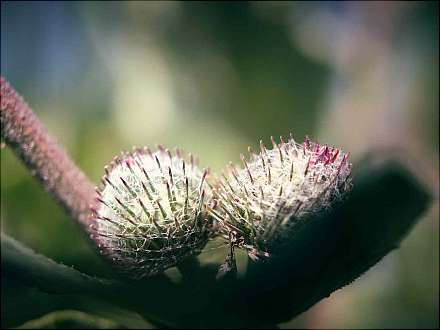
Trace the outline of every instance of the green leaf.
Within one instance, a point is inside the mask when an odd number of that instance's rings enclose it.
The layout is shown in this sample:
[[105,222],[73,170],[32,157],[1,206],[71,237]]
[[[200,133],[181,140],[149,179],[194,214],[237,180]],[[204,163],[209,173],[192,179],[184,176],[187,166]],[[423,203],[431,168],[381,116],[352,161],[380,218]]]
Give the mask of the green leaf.
[[246,295],[238,302],[247,308],[247,315],[252,315],[264,322],[279,322],[286,321],[309,308],[322,299],[327,297],[334,291],[352,282],[399,245],[401,241],[418,219],[429,203],[430,197],[424,188],[407,169],[397,162],[391,160],[378,165],[367,164],[354,179],[354,189],[345,203],[330,213],[309,221],[293,239],[288,249],[281,255],[266,262],[251,265],[246,281],[240,284],[237,289],[241,291],[246,287]]
[[16,328],[19,329],[114,329],[125,328],[120,325],[112,321],[102,318],[90,315],[83,312],[72,310],[61,311],[53,312],[37,319],[29,321]]

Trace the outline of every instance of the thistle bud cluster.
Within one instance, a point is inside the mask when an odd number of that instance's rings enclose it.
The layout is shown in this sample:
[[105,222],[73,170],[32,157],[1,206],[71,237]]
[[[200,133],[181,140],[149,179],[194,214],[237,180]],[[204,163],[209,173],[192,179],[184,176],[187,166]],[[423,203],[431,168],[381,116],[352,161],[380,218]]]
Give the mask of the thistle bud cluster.
[[235,247],[245,249],[251,259],[255,260],[275,254],[289,243],[301,226],[317,215],[330,209],[340,202],[351,188],[351,165],[348,160],[348,155],[339,149],[310,141],[307,137],[301,145],[290,136],[285,142],[281,136],[279,144],[271,137],[273,148],[268,150],[260,140],[260,151],[256,153],[249,148],[249,157],[241,156],[243,167],[237,167],[232,164],[212,185],[207,183],[207,171],[201,171],[191,155],[187,161],[177,149],[175,155],[160,146],[153,152],[146,148],[138,149],[114,158],[110,165],[106,167],[101,186],[97,190],[97,206],[92,209],[91,235],[102,253],[122,272],[135,279],[151,276],[177,264],[185,258],[201,252],[209,238],[220,232],[229,240],[232,255]]
[[339,149],[311,142],[307,137],[303,144],[297,144],[291,135],[287,142],[282,139],[279,144],[271,137],[273,148],[268,150],[260,140],[260,153],[255,153],[249,150],[249,159],[241,156],[243,167],[238,168],[231,164],[228,169],[217,182],[214,194],[218,202],[218,206],[211,212],[218,221],[223,232],[232,242],[236,246],[247,250],[250,258],[256,260],[280,249],[291,240],[295,233],[308,219],[334,206],[336,202],[340,201],[351,187],[351,181],[350,177],[351,165],[348,161],[348,155]]
[[168,150],[160,147],[152,153],[148,148],[138,149],[114,158],[110,165],[106,166],[101,186],[97,188],[97,205],[92,211],[91,226],[91,237],[97,243],[101,253],[111,260],[113,265],[130,278],[137,279],[154,275],[176,264],[186,257],[200,252],[208,241],[210,230],[212,224],[206,210],[205,198],[207,193],[206,181],[207,171],[200,171],[193,156],[189,156],[189,161],[184,158],[178,149],[174,155]]

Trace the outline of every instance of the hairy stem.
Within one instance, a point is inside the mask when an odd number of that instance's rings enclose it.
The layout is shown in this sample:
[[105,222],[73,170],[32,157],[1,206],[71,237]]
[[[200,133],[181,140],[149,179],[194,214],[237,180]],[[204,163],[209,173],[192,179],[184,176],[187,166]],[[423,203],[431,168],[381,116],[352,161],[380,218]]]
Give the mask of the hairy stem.
[[95,193],[94,186],[84,174],[74,163],[63,149],[57,143],[55,138],[51,136],[23,99],[10,85],[5,78],[1,77],[1,110],[0,114],[1,124],[1,137],[24,163],[32,175],[36,177],[47,191],[58,201],[71,217],[75,219],[86,228],[90,207],[94,202]]

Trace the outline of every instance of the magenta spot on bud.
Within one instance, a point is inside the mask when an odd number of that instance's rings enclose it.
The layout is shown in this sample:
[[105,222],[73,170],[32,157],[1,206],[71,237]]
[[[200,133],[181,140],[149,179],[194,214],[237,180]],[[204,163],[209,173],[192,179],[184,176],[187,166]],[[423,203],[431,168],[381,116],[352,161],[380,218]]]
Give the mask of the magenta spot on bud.
[[330,162],[334,163],[333,162],[335,161],[339,154],[339,149],[336,149],[332,157],[331,158]]
[[128,167],[131,168],[131,165],[135,164],[134,163],[134,159],[131,157],[127,158],[122,162]]
[[310,140],[308,136],[306,135],[304,143],[304,146],[308,149],[310,149]]

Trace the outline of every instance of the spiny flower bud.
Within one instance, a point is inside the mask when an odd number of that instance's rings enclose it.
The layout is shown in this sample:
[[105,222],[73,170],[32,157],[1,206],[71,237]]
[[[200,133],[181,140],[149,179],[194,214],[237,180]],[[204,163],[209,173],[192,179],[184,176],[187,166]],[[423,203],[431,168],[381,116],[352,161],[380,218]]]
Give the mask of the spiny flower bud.
[[344,194],[351,189],[351,181],[350,177],[351,165],[348,161],[348,155],[338,149],[312,142],[306,137],[305,142],[301,144],[296,143],[291,135],[287,143],[282,138],[278,145],[271,136],[273,149],[268,150],[260,140],[260,154],[255,154],[249,149],[250,159],[248,160],[242,155],[243,168],[236,168],[231,163],[227,172],[219,179],[214,193],[218,202],[218,208],[210,210],[212,215],[217,219],[223,232],[228,236],[232,245],[246,249],[250,258],[256,260],[263,256],[268,256],[287,244],[302,224],[309,218],[328,209],[343,198]]
[[211,228],[211,222],[205,208],[206,181],[207,171],[200,172],[192,155],[188,164],[178,149],[175,156],[170,151],[159,146],[157,151],[151,152],[148,148],[136,149],[131,153],[124,153],[119,157],[115,157],[109,166],[105,167],[105,174],[102,179],[102,186],[98,188],[97,206],[92,211],[93,215],[91,227],[92,237],[98,243],[101,253],[110,258],[115,266],[129,277],[136,279],[151,276],[175,265],[185,257],[200,252],[207,242]]

